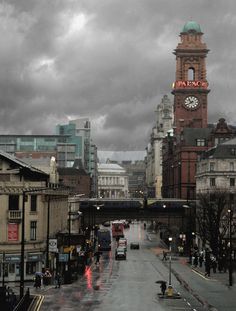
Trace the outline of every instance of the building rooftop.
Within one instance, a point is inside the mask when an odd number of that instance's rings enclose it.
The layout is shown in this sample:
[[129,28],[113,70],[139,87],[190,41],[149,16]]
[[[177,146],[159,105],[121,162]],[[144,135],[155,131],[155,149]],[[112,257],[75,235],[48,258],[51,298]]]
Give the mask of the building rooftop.
[[105,163],[109,160],[114,161],[121,163],[123,161],[130,161],[134,162],[137,161],[141,161],[145,159],[146,153],[145,151],[98,151],[98,156],[100,164],[101,163]]
[[108,171],[112,172],[110,171],[117,172],[125,172],[125,169],[119,165],[118,164],[110,163],[101,163],[103,164],[98,164],[98,171]]
[[194,21],[188,21],[184,26],[182,30],[182,32],[189,32],[193,31],[198,33],[202,33],[201,29],[199,24]]

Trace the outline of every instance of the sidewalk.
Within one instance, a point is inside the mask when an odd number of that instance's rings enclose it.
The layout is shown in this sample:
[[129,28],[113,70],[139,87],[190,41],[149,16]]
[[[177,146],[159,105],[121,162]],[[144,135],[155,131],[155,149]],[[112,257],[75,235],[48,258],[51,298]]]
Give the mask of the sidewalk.
[[[188,262],[189,258],[185,257],[181,257],[174,255],[172,257],[172,273],[184,288],[190,292],[207,310],[218,311],[231,311],[236,310],[236,284],[230,287],[228,286],[229,282],[229,277],[228,273],[214,273],[211,271],[211,277],[205,277],[205,266],[199,267],[192,267]],[[162,257],[160,250],[157,250],[157,255],[161,261]],[[168,266],[168,260],[166,261],[162,261],[164,265]]]

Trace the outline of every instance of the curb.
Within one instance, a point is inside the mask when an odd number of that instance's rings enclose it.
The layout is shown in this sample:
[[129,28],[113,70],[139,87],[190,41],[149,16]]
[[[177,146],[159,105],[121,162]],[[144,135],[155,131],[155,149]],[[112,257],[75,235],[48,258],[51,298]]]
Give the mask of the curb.
[[220,311],[212,305],[207,302],[206,300],[201,297],[195,292],[194,291],[184,279],[172,268],[172,272],[176,278],[185,289],[202,304],[204,308],[207,308],[207,310],[212,311]]

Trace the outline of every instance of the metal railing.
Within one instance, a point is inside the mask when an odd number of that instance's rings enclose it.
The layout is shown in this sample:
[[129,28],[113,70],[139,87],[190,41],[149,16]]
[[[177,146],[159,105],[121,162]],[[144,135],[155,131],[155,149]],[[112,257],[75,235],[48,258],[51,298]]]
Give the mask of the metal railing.
[[29,288],[28,288],[25,294],[20,300],[13,310],[14,311],[24,311],[28,310],[29,306],[31,302],[30,293]]
[[9,210],[8,213],[8,219],[15,220],[21,220],[22,216],[22,214],[21,210]]

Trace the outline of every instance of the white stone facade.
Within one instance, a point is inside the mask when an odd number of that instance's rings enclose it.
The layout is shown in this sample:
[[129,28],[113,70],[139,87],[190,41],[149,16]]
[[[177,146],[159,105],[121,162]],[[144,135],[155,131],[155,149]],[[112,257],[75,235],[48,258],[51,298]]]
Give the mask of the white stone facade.
[[201,192],[202,193],[210,191],[214,191],[218,189],[226,190],[232,192],[236,192],[236,159],[222,159],[209,158],[198,161],[197,165],[196,180],[196,191],[197,193]]
[[128,193],[128,176],[125,169],[120,166],[121,165],[115,164],[105,163],[107,164],[98,164],[98,197],[117,199],[120,198],[126,198],[129,196]]
[[146,165],[146,183],[148,188],[155,188],[155,195],[157,198],[161,198],[162,176],[162,140],[166,135],[168,131],[172,128],[173,124],[173,104],[166,94],[164,95],[160,103],[157,107],[156,114],[157,114],[156,125],[153,129],[150,137],[150,141],[147,148]]

